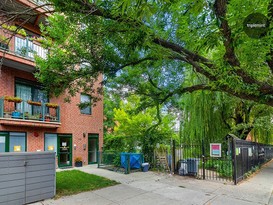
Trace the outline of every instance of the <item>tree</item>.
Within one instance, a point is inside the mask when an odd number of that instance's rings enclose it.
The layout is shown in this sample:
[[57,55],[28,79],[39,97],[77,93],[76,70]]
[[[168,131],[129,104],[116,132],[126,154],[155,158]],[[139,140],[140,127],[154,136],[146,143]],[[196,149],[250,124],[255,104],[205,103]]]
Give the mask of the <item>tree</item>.
[[[50,0],[54,5],[56,11],[62,13],[55,15],[49,20],[50,26],[46,28],[44,33],[48,38],[47,44],[52,49],[47,60],[38,60],[40,72],[37,76],[49,87],[55,86],[55,95],[66,89],[71,89],[71,82],[75,82],[71,94],[75,92],[75,84],[82,88],[85,83],[90,81],[90,76],[96,77],[102,71],[105,75],[110,76],[125,68],[133,69],[148,66],[164,69],[165,67],[176,66],[178,74],[183,74],[185,70],[190,69],[205,76],[208,80],[206,83],[196,84],[185,87],[182,80],[171,90],[163,85],[154,85],[155,89],[149,92],[149,96],[154,98],[158,103],[163,103],[173,96],[197,90],[219,90],[242,99],[250,100],[272,106],[273,100],[272,72],[273,68],[272,52],[271,48],[272,34],[270,29],[264,37],[257,39],[252,39],[242,31],[243,21],[250,13],[259,12],[268,17],[270,24],[272,19],[272,0],[261,1],[217,0],[213,1],[205,0],[194,2],[186,0],[168,1],[161,0],[152,2],[127,0],[113,1],[99,1],[93,2],[80,0],[72,1]],[[90,62],[88,69],[70,69],[77,63]],[[241,12],[236,8],[245,8]]]
[[118,151],[127,152],[132,152],[141,151],[144,155],[146,160],[152,163],[153,156],[153,152],[155,148],[157,143],[169,144],[172,138],[175,138],[175,134],[173,128],[174,121],[173,117],[169,114],[162,114],[162,119],[161,117],[159,122],[157,116],[158,111],[154,108],[148,108],[140,112],[136,110],[140,103],[140,96],[132,95],[124,101],[120,101],[120,105],[119,108],[114,108],[114,117],[113,121],[115,122],[114,131],[106,134],[105,139],[105,143],[104,148],[108,150],[110,149]]
[[180,103],[181,110],[183,111],[183,117],[182,126],[183,130],[182,139],[183,142],[200,142],[203,140],[208,143],[217,141],[221,142],[225,139],[224,137],[229,133],[235,134],[235,135],[244,140],[251,134],[251,137],[256,132],[254,141],[268,143],[272,137],[271,133],[272,125],[271,121],[272,115],[272,108],[270,107],[228,96],[224,93],[217,92],[213,93],[206,91],[200,91],[193,93],[184,95]]

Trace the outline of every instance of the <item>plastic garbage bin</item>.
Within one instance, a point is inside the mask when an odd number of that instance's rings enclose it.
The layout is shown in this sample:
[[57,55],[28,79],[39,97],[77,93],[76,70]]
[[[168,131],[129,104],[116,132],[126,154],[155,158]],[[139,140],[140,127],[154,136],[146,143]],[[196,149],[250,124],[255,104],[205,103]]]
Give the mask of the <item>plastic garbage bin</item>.
[[180,176],[183,176],[188,174],[187,165],[187,160],[180,160],[179,163],[178,171]]
[[148,172],[149,167],[149,163],[142,163],[142,171],[144,172]]

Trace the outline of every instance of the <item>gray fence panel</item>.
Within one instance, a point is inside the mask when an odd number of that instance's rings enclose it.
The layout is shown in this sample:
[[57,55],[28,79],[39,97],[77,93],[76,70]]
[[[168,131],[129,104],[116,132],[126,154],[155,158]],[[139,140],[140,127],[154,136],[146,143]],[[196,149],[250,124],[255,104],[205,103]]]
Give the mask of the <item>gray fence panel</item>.
[[56,157],[54,152],[37,152],[31,153],[0,153],[0,205],[20,205],[46,199],[51,198],[55,196],[56,188],[56,176],[55,157]]

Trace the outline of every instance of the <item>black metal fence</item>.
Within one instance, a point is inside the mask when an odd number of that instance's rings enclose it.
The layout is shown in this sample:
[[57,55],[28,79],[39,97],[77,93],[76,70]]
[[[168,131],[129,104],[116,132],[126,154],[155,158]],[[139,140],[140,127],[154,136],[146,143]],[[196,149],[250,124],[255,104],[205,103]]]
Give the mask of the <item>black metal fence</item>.
[[236,184],[245,178],[250,172],[255,171],[258,167],[267,162],[273,159],[273,146],[271,145],[266,145],[253,142],[246,141],[234,138],[232,141],[233,141],[233,151],[234,171],[233,175],[234,179],[234,183]]
[[210,143],[190,144],[183,144],[176,148],[173,154],[174,159],[176,164],[174,171],[180,175],[193,175],[201,179],[205,179],[227,181],[233,182],[236,184],[240,181],[247,177],[250,173],[258,169],[262,165],[267,162],[273,159],[273,145],[267,145],[241,140],[233,136],[228,138],[221,143],[221,154],[218,156],[213,156],[211,153],[211,147]]
[[228,152],[224,151],[221,157],[210,157],[209,143],[206,147],[205,143],[201,144],[184,144],[177,148],[176,149],[176,154],[177,163],[175,171],[177,173],[180,175],[191,175],[201,179],[219,180],[228,181],[233,181],[233,171],[232,160],[231,156],[227,156]]

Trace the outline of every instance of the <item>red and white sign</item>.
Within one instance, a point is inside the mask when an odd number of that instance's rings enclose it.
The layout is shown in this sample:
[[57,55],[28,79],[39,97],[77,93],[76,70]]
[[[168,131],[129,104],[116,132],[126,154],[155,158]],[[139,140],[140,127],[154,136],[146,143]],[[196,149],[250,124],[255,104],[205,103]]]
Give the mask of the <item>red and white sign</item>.
[[221,157],[221,143],[211,143],[210,146],[210,156],[213,157]]

